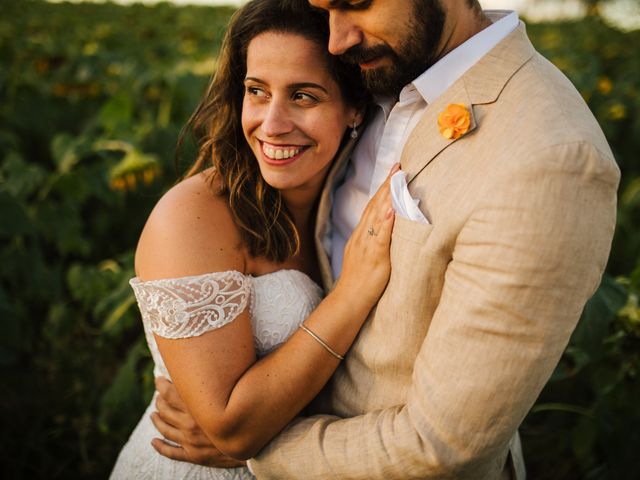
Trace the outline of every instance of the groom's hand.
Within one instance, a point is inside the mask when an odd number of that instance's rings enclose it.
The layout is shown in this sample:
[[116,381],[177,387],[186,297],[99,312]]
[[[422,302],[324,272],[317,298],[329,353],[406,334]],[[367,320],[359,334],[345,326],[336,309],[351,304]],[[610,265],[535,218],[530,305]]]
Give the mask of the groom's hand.
[[[157,411],[151,415],[151,420],[164,439],[156,438],[152,440],[152,446],[162,455],[171,459],[211,467],[229,468],[247,465],[246,462],[237,460],[227,456],[218,450],[199,427],[188,411],[171,381],[159,376],[155,381],[156,389],[159,394],[156,400]],[[171,445],[166,440],[179,444],[180,446]]]

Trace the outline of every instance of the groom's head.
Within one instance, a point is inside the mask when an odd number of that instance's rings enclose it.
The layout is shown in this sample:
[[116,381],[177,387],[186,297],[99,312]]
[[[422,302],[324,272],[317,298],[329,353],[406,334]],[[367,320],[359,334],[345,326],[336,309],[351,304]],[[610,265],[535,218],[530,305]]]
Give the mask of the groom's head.
[[402,88],[417,77],[447,52],[469,37],[465,31],[472,29],[471,24],[480,20],[481,10],[477,0],[308,0],[312,6],[327,12],[330,29],[329,51],[347,61],[360,65],[365,83],[373,94],[385,96],[397,96]]

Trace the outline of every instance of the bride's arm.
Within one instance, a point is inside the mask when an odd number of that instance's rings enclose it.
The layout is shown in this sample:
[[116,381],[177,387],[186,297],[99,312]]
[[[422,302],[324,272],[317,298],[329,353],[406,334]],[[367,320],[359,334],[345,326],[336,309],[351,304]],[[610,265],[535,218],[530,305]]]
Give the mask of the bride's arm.
[[[277,350],[256,363],[249,314],[245,311],[231,323],[197,337],[178,339],[156,338],[161,353],[178,391],[197,423],[217,448],[235,458],[250,458],[272,438],[319,392],[339,363],[339,359],[306,331],[299,330]],[[347,351],[367,316],[385,287],[389,276],[389,243],[393,221],[387,183],[370,203],[347,246],[342,274],[335,288],[306,320],[305,325],[340,355]],[[211,222],[199,222],[199,218],[210,218],[212,209],[198,206],[199,200],[187,194],[185,201],[170,202],[153,215],[141,239],[136,260],[139,275],[145,280],[200,274],[204,268],[209,271],[244,270],[242,258],[233,247],[238,241],[220,233],[232,228],[222,217],[212,229]],[[376,236],[368,233],[369,227],[375,228]]]

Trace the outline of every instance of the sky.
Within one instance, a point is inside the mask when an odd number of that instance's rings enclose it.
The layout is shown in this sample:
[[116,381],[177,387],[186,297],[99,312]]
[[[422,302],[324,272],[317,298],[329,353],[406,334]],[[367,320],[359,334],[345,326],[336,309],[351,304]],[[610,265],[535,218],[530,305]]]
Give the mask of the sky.
[[[559,17],[563,18],[579,16],[583,13],[579,0],[479,0],[484,9],[504,9],[515,10],[532,20],[547,20]],[[635,29],[640,28],[640,0],[613,0],[604,4],[602,8],[602,15],[613,23],[625,29]],[[169,0],[174,3],[183,4],[224,5],[233,5],[238,6],[247,0]],[[156,3],[160,0],[114,0],[118,3]],[[86,0],[72,0],[76,1],[88,1]]]

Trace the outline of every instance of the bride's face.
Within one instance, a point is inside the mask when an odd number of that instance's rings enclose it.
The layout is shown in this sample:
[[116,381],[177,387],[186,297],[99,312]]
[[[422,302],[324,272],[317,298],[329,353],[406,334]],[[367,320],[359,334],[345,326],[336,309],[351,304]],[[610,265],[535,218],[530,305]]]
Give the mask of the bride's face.
[[266,32],[254,37],[248,47],[244,97],[242,115],[242,124],[245,136],[258,161],[261,172],[267,183],[281,191],[300,190],[318,191],[346,130],[358,118],[356,109],[345,104],[338,85],[329,72],[322,46],[297,34]]

